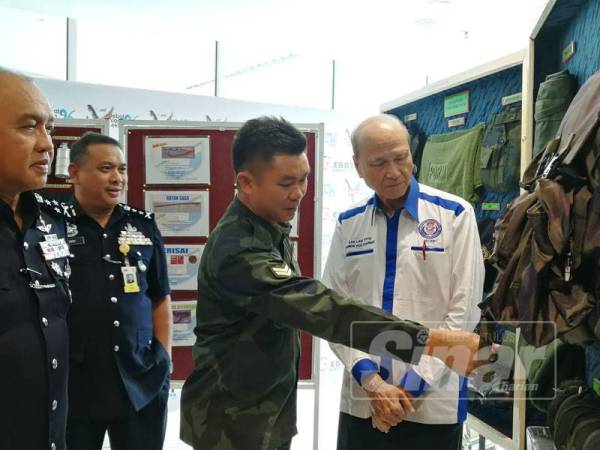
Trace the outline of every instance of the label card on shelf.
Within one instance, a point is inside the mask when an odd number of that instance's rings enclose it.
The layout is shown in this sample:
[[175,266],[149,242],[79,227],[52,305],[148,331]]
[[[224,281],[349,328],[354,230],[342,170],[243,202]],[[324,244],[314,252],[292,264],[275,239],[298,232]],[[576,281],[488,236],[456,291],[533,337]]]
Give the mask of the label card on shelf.
[[470,111],[469,92],[470,91],[466,90],[449,96],[444,97],[444,116],[445,118],[467,113]]

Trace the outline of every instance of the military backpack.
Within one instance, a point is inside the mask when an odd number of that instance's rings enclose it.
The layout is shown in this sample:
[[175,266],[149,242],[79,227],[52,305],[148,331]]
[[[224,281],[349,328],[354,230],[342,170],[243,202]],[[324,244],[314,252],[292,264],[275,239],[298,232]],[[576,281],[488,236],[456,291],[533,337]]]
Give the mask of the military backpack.
[[600,289],[600,71],[585,83],[573,100],[561,123],[557,139],[551,141],[527,168],[521,185],[527,191],[512,202],[496,225],[494,249],[491,259],[499,271],[493,291],[482,304],[485,318],[492,321],[508,321],[519,325],[527,342],[536,346],[546,345],[557,336],[570,343],[581,343],[600,339],[599,303]]

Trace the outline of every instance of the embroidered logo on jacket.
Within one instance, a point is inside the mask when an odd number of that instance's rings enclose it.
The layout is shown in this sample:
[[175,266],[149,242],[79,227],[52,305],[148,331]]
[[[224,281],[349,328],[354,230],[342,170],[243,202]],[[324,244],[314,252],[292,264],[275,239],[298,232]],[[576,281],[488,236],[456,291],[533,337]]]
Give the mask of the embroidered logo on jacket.
[[418,229],[420,235],[425,239],[430,240],[435,239],[440,236],[442,231],[442,227],[440,223],[434,219],[427,219],[419,224]]

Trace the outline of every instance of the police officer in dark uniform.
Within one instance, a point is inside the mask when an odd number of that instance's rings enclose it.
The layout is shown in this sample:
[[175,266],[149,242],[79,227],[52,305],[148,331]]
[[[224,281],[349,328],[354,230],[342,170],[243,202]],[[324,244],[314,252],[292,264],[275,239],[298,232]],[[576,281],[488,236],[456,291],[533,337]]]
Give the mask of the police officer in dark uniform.
[[73,206],[76,216],[67,223],[68,241],[73,254],[71,284],[73,302],[68,319],[71,336],[71,369],[69,383],[70,400],[67,439],[69,450],[100,450],[107,430],[112,450],[145,450],[162,449],[165,434],[169,380],[171,329],[170,293],[163,241],[152,214],[119,203],[119,198],[126,187],[127,177],[123,154],[116,139],[89,132],[71,147],[70,175],[74,186]]
[[0,68],[0,192],[0,333],[0,448],[20,450],[65,449],[65,430],[67,406],[68,337],[66,318],[70,302],[67,280],[69,276],[69,251],[65,238],[65,217],[70,215],[68,206],[55,201],[51,201],[29,191],[45,186],[54,151],[50,136],[53,126],[53,113],[41,91],[26,77]]

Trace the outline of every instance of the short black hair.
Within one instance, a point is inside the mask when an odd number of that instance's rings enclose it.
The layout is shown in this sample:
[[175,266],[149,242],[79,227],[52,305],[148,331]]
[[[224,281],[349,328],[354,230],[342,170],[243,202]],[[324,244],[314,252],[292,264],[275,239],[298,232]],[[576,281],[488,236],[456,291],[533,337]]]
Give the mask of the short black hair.
[[87,132],[82,135],[83,136],[71,146],[70,153],[70,162],[76,164],[80,162],[83,157],[87,155],[89,146],[95,144],[104,144],[113,145],[121,149],[119,142],[112,137],[93,132]]
[[232,147],[232,157],[234,170],[236,174],[248,168],[249,163],[259,161],[268,162],[277,154],[298,155],[304,152],[306,148],[306,140],[304,134],[283,118],[262,116],[248,121],[242,126],[236,135]]

